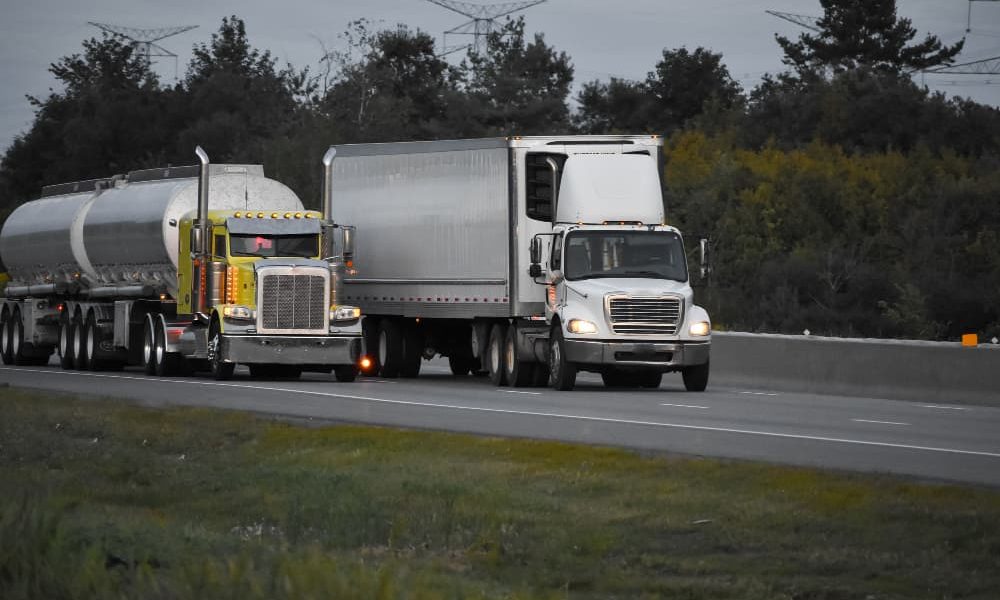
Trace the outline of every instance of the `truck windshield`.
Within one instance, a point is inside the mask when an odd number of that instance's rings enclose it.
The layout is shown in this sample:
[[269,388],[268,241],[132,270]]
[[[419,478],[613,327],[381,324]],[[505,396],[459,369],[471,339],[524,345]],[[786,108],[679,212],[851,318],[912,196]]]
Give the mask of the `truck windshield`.
[[569,233],[566,240],[564,274],[567,280],[578,280],[592,278],[654,278],[687,281],[686,259],[679,236],[673,232],[655,231],[579,231]]
[[235,256],[281,257],[314,257],[318,255],[318,236],[314,234],[300,235],[236,234],[232,234],[230,240],[230,255]]

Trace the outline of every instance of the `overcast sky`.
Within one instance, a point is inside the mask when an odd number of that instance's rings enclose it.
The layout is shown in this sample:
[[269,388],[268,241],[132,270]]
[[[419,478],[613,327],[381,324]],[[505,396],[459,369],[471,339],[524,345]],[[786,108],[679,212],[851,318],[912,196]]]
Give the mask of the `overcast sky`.
[[[300,68],[316,64],[322,53],[320,39],[330,50],[345,46],[339,36],[353,20],[365,17],[381,28],[403,23],[434,35],[440,43],[442,31],[460,25],[465,18],[424,0],[283,0],[276,2],[223,3],[188,0],[0,0],[0,151],[7,148],[16,135],[27,132],[34,114],[24,95],[45,96],[55,83],[46,69],[51,62],[81,50],[81,40],[100,34],[88,21],[144,28],[196,24],[198,28],[159,42],[178,56],[179,74],[182,78],[194,44],[207,41],[226,15],[236,14],[245,20],[251,43]],[[821,15],[819,0],[550,0],[525,11],[528,32],[543,32],[547,43],[572,57],[576,83],[613,76],[638,79],[651,70],[665,48],[702,46],[722,54],[732,76],[750,90],[764,73],[784,70],[774,33],[795,37],[802,28],[764,13],[765,9],[815,16]],[[933,33],[949,44],[967,35],[966,46],[957,63],[1000,56],[1000,1],[978,0],[972,4],[971,33],[965,34],[969,3],[964,0],[898,0],[899,14],[912,19],[921,39],[925,33]],[[924,81],[930,88],[1000,106],[1000,76],[926,75]],[[155,67],[164,82],[174,81],[174,59],[159,59]],[[449,44],[460,41],[449,36]]]

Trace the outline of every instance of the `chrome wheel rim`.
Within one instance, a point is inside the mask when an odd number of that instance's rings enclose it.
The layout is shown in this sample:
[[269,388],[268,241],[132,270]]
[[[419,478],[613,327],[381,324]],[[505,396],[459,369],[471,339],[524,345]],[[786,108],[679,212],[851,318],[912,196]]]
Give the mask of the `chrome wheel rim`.
[[78,326],[74,326],[73,329],[72,344],[73,352],[74,356],[80,359],[86,357],[81,357],[82,342],[81,337],[81,328]]
[[157,364],[162,364],[164,358],[165,350],[165,332],[161,329],[159,330],[162,331],[162,335],[157,335],[157,337],[154,350],[155,354],[155,359]]
[[87,356],[92,358],[94,355],[95,346],[94,343],[94,339],[96,335],[96,325],[92,325],[87,328],[86,335],[86,342]]
[[507,341],[505,355],[506,361],[506,367],[508,372],[512,372],[514,364],[515,356],[515,343],[513,339]]
[[8,339],[10,326],[8,321],[5,320],[0,327],[0,352],[7,354],[9,341]]
[[499,347],[499,340],[495,338],[491,340],[490,347],[490,365],[492,373],[498,373],[500,370],[500,357],[501,353]]
[[10,349],[12,356],[17,357],[19,353],[21,344],[22,329],[19,320],[14,320],[11,326],[10,345]]
[[60,357],[65,358],[70,348],[69,331],[68,323],[63,321],[60,325],[59,349]]
[[153,356],[153,334],[151,325],[151,321],[147,320],[144,334],[143,361],[144,365],[150,364]]
[[386,361],[387,355],[387,332],[383,330],[379,332],[378,345],[378,357],[380,366],[384,366]]

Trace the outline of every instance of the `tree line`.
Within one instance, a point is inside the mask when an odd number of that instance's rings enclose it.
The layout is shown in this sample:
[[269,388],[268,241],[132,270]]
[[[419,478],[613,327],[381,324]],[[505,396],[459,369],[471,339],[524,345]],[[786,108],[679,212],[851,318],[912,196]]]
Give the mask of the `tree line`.
[[362,19],[349,25],[346,50],[325,54],[313,70],[281,66],[268,51],[253,47],[240,17],[226,17],[208,42],[197,45],[182,82],[163,85],[143,57],[115,36],[85,40],[82,51],[50,65],[60,87],[44,98],[29,98],[37,111],[32,126],[9,147],[0,162],[0,219],[47,185],[170,164],[190,164],[193,146],[201,144],[217,162],[264,163],[269,175],[289,184],[309,206],[318,206],[321,182],[316,160],[330,144],[558,133],[656,133],[666,136],[665,196],[671,221],[688,234],[711,238],[716,249],[714,274],[700,291],[720,326],[755,331],[949,339],[967,331],[1000,336],[1000,111],[993,107],[932,92],[912,82],[912,71],[954,60],[963,45],[946,46],[929,34],[919,43],[910,21],[897,15],[895,0],[821,0],[824,11],[816,32],[776,40],[787,68],[745,91],[732,78],[721,55],[702,47],[664,49],[644,80],[586,81],[574,96],[571,57],[548,44],[542,34],[527,35],[524,20],[511,20],[489,38],[483,53],[470,52],[456,66],[436,54],[432,36],[403,26],[378,30]]

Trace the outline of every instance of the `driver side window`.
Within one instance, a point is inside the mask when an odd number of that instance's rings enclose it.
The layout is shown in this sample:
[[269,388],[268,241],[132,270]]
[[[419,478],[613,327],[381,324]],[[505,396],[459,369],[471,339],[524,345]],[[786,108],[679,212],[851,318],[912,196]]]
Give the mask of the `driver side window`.
[[562,269],[562,246],[563,234],[560,233],[553,238],[553,244],[550,263],[550,270],[554,271]]

